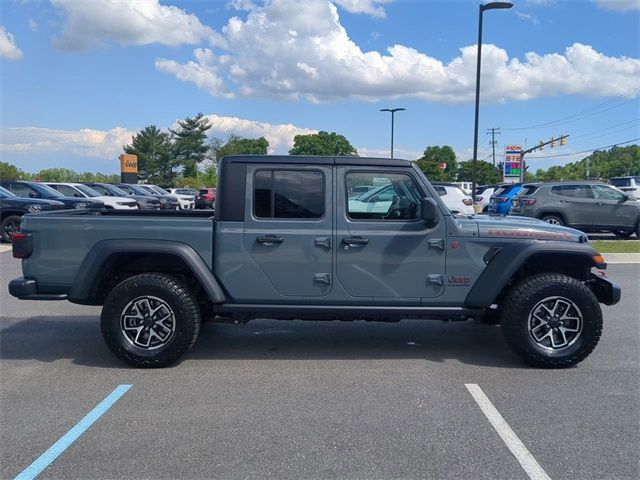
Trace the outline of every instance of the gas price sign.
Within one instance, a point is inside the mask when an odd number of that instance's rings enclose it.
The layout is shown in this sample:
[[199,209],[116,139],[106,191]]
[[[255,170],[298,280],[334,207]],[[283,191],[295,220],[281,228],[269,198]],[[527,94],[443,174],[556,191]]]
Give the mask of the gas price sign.
[[504,177],[520,177],[522,172],[521,158],[521,154],[522,148],[520,145],[508,145],[505,147],[504,164]]

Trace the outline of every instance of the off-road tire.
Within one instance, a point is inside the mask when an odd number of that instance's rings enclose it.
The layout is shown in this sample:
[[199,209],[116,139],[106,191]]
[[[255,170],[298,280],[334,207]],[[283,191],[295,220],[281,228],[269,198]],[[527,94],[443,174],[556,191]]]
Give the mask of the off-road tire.
[[[525,278],[515,285],[506,296],[501,311],[501,327],[506,341],[523,360],[532,366],[544,368],[564,368],[574,366],[586,358],[595,348],[601,335],[603,323],[601,310],[597,299],[590,289],[578,280],[562,274],[544,273]],[[544,299],[549,297],[562,297],[571,301],[579,308],[582,316],[582,331],[573,344],[561,350],[551,352],[541,347],[530,335],[528,322],[533,309]]]
[[548,223],[551,223],[557,225],[564,226],[565,224],[563,218],[557,215],[545,214],[540,219]]
[[10,224],[17,224],[19,230],[21,219],[21,215],[8,215],[0,224],[0,235],[1,239],[5,242],[12,243],[12,238],[11,234],[6,230]]
[[[151,368],[165,367],[177,361],[196,341],[200,328],[201,321],[200,306],[192,291],[181,281],[169,275],[158,273],[146,273],[127,278],[116,286],[108,295],[103,306],[101,318],[101,329],[103,337],[108,347],[116,356],[134,367]],[[173,314],[175,330],[165,345],[151,350],[146,350],[135,345],[125,335],[121,322],[127,306],[136,298],[150,297],[159,299],[170,307]]]

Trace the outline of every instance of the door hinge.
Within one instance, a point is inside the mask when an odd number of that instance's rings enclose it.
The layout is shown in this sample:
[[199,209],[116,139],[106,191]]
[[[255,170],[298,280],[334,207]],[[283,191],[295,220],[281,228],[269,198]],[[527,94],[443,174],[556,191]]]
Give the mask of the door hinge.
[[328,285],[332,284],[331,283],[331,274],[329,273],[318,273],[314,274],[314,281],[320,283],[324,283]]
[[429,247],[433,248],[437,248],[441,250],[445,250],[445,239],[441,238],[439,239],[434,239],[428,240],[428,243]]
[[315,246],[327,248],[325,249],[331,249],[331,238],[329,237],[317,237],[314,242]]
[[429,284],[436,284],[442,286],[444,285],[444,274],[429,274],[427,277],[426,283]]

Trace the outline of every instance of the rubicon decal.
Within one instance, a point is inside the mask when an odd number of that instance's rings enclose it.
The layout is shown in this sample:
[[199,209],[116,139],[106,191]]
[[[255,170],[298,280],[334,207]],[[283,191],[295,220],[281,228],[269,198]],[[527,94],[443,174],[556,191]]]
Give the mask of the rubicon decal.
[[513,238],[529,238],[538,239],[561,240],[572,240],[574,237],[570,234],[558,232],[553,232],[534,230],[516,230],[494,229],[488,230],[488,235],[491,236]]

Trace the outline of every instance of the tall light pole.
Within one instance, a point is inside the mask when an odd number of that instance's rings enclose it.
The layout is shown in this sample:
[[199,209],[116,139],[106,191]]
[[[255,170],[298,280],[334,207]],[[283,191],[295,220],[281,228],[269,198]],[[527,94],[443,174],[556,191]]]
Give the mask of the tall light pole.
[[477,57],[476,85],[475,98],[475,114],[474,135],[472,180],[472,193],[471,193],[474,204],[475,204],[475,194],[476,185],[477,163],[478,136],[479,116],[479,104],[480,84],[481,62],[482,37],[483,17],[483,11],[495,9],[509,9],[514,5],[509,2],[492,2],[490,3],[479,5],[479,21],[478,34]]
[[403,111],[407,109],[403,108],[396,108],[390,109],[386,108],[384,109],[380,109],[381,112],[390,112],[391,114],[391,157],[393,160],[394,156],[394,116],[395,112],[399,111]]

